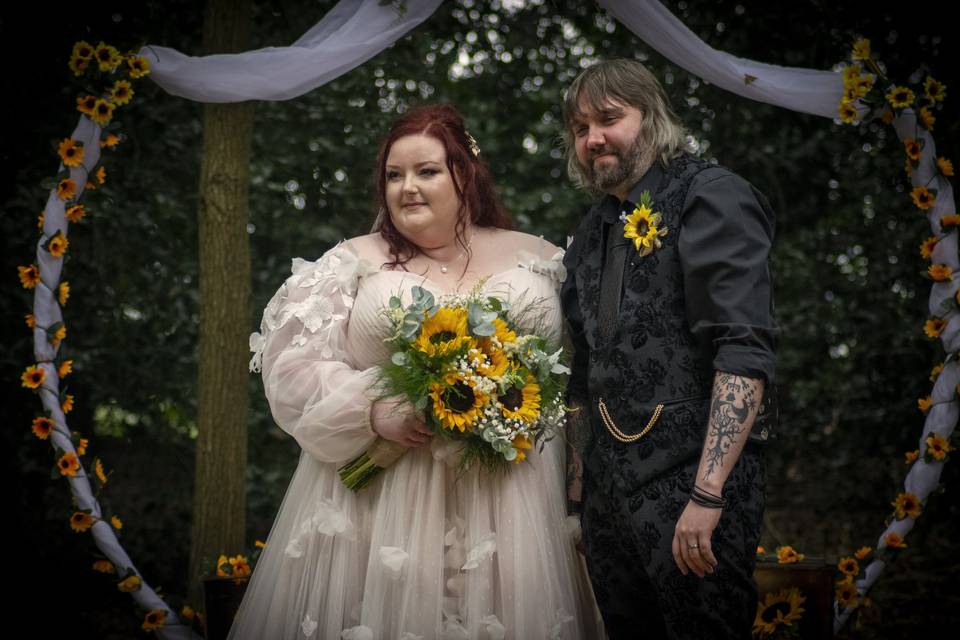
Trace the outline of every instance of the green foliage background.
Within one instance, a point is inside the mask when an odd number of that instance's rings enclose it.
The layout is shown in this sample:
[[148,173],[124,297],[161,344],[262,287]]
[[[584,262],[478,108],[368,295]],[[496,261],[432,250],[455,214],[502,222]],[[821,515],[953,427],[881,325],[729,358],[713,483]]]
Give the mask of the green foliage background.
[[[777,315],[783,330],[779,369],[784,414],[780,439],[769,451],[765,545],[791,544],[808,555],[830,559],[874,543],[905,473],[902,452],[916,448],[922,424],[915,400],[929,391],[928,371],[943,355],[921,335],[929,286],[916,248],[930,230],[908,201],[900,144],[890,130],[869,123],[853,128],[732,96],[672,65],[592,4],[532,1],[515,10],[495,2],[447,1],[425,24],[363,66],[297,100],[257,104],[252,173],[250,234],[254,274],[251,331],[258,328],[261,309],[289,272],[291,257],[316,258],[339,239],[367,232],[372,221],[372,170],[377,144],[396,113],[419,102],[451,101],[462,110],[520,227],[562,246],[589,202],[567,182],[558,138],[562,90],[583,66],[600,57],[631,56],[646,61],[662,80],[686,125],[710,156],[746,177],[768,195],[778,216],[773,262]],[[121,539],[147,579],[172,594],[185,594],[196,406],[197,283],[196,220],[202,106],[167,94],[147,80],[137,84],[135,102],[118,116],[129,138],[108,160],[108,183],[88,202],[93,217],[70,229],[70,255],[65,271],[73,292],[65,313],[75,371],[68,381],[77,400],[70,427],[92,437],[93,451],[115,470],[106,496],[126,524]],[[28,432],[38,401],[19,387],[19,374],[32,360],[31,336],[22,323],[33,299],[16,281],[16,266],[32,261],[37,237],[35,221],[46,197],[38,183],[56,169],[55,144],[73,130],[75,85],[66,66],[72,43],[81,38],[133,48],[146,41],[199,55],[202,8],[194,2],[149,0],[134,7],[109,2],[51,22],[38,6],[0,18],[0,33],[10,61],[3,79],[9,114],[1,156],[6,180],[0,201],[0,230],[5,242],[0,299],[9,338],[0,358],[2,377],[13,389],[3,444],[16,517],[17,576],[44,605],[68,612],[69,628],[98,637],[128,637],[141,632],[132,600],[90,570],[92,541],[68,530],[69,492],[61,482],[50,483],[51,449]],[[957,159],[956,85],[952,83],[953,34],[902,9],[886,14],[867,2],[738,3],[690,0],[666,5],[710,45],[735,55],[781,65],[828,68],[845,57],[855,33],[869,37],[894,78],[905,78],[924,62],[948,85],[947,105],[935,115],[939,155]],[[949,577],[957,568],[957,471],[948,463],[942,476],[947,493],[933,498],[908,539],[909,548],[880,581],[853,637],[894,638],[957,623],[958,594]],[[265,538],[299,455],[297,444],[273,425],[258,376],[250,376],[249,543]],[[255,6],[254,47],[292,43],[334,3],[288,1]]]

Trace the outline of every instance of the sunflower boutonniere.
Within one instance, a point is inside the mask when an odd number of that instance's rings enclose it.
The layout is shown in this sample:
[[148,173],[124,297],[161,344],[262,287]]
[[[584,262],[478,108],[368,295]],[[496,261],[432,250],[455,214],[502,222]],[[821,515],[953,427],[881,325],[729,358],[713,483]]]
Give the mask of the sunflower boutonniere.
[[661,226],[662,212],[653,213],[653,201],[648,189],[641,193],[640,202],[629,215],[621,214],[620,220],[625,223],[623,236],[632,241],[640,256],[646,256],[662,246],[660,238],[668,234],[668,227]]

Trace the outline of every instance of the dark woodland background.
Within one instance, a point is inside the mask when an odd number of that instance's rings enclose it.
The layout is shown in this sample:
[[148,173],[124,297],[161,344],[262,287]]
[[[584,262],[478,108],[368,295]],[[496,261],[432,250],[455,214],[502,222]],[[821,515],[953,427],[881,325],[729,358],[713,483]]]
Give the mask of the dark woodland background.
[[[944,357],[940,347],[922,335],[929,284],[917,249],[930,227],[909,201],[902,148],[891,129],[869,123],[856,128],[746,100],[713,87],[671,64],[591,3],[531,2],[514,11],[494,2],[447,1],[426,23],[364,65],[299,99],[256,105],[248,226],[253,266],[251,331],[257,330],[263,306],[288,273],[292,256],[315,259],[338,240],[370,230],[372,171],[376,146],[395,114],[410,104],[450,100],[465,114],[519,227],[563,246],[589,201],[567,182],[558,141],[562,90],[589,59],[630,55],[646,61],[663,81],[684,121],[710,156],[746,177],[770,198],[778,217],[773,262],[777,315],[783,331],[778,372],[784,421],[768,458],[768,504],[763,541],[768,549],[784,543],[831,562],[863,545],[875,545],[907,469],[902,453],[917,448],[923,422],[915,401],[929,392],[929,370]],[[93,217],[70,228],[66,353],[76,361],[69,382],[77,404],[69,419],[115,472],[105,495],[125,523],[120,538],[147,581],[164,589],[177,609],[186,591],[197,405],[197,201],[202,105],[168,95],[147,79],[118,117],[130,139],[112,154],[107,185],[94,195]],[[77,120],[73,99],[80,89],[66,66],[74,40],[106,41],[125,50],[148,42],[199,55],[203,5],[185,0],[145,0],[140,3],[103,2],[59,13],[36,2],[2,10],[0,37],[6,55],[0,230],[3,240],[0,299],[7,345],[0,355],[0,378],[7,386],[2,452],[12,530],[11,610],[29,637],[137,638],[142,615],[111,580],[91,571],[92,538],[69,530],[70,495],[63,481],[51,482],[52,448],[29,433],[40,402],[19,384],[20,372],[33,361],[31,336],[22,319],[31,310],[32,293],[20,288],[16,267],[35,259],[36,219],[47,197],[39,183],[57,168],[55,143],[71,134]],[[735,55],[775,64],[825,69],[846,58],[855,34],[868,37],[893,78],[903,81],[923,63],[947,86],[947,103],[936,115],[937,152],[959,164],[954,26],[932,21],[911,4],[887,11],[882,3],[811,0],[789,3],[670,0],[666,5],[711,46]],[[899,558],[870,593],[874,602],[845,633],[851,638],[898,638],[940,631],[960,623],[958,471],[954,461],[943,468],[943,493],[932,497]],[[251,374],[248,467],[247,553],[267,534],[300,452],[296,443],[272,424],[259,376]],[[254,2],[253,47],[289,45],[333,6],[334,2]]]

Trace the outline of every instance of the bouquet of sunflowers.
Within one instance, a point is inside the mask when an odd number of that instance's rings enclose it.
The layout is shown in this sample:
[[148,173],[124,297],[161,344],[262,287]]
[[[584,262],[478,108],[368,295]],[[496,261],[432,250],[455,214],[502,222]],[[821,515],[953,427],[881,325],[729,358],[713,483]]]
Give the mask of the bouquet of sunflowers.
[[[566,408],[563,402],[564,384],[561,375],[570,372],[560,361],[562,349],[551,351],[544,337],[519,327],[521,318],[512,318],[509,303],[496,297],[482,295],[482,282],[466,295],[444,295],[439,302],[423,287],[412,287],[412,303],[404,308],[399,297],[393,296],[384,312],[395,330],[389,341],[395,349],[391,359],[381,367],[380,391],[383,397],[404,396],[437,436],[461,442],[459,465],[461,471],[477,463],[489,470],[506,469],[509,462],[520,463],[526,459],[525,451],[550,439],[564,423]],[[356,491],[365,488],[382,471],[406,452],[404,446],[379,438],[364,454],[338,469],[344,485]]]

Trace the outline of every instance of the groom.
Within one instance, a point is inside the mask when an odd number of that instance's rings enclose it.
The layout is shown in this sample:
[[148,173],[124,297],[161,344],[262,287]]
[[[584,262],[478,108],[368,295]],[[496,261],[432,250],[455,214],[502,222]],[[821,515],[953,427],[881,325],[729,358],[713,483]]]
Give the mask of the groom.
[[582,511],[583,544],[594,589],[610,638],[749,638],[758,600],[753,574],[764,505],[762,446],[776,417],[772,386],[778,329],[771,316],[772,296],[768,262],[775,218],[766,198],[742,177],[688,153],[686,134],[659,83],[643,65],[633,60],[609,60],[587,68],[570,86],[564,104],[569,173],[577,185],[603,198],[583,218],[564,257],[568,275],[560,294],[576,348],[567,401],[579,409],[571,423],[583,464]]

